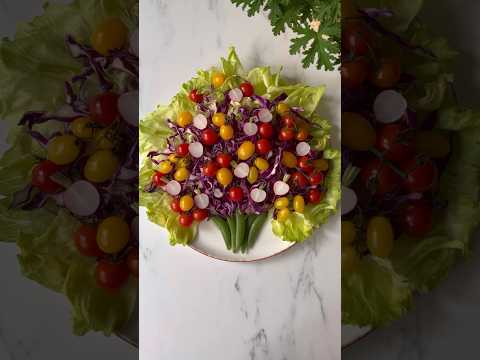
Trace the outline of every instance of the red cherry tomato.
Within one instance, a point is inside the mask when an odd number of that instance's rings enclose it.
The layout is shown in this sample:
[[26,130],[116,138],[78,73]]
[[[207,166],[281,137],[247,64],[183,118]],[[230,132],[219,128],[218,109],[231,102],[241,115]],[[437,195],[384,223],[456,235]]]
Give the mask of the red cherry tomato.
[[433,225],[432,212],[432,206],[428,201],[424,200],[415,200],[417,201],[412,201],[405,205],[400,211],[400,221],[403,231],[407,234],[411,236],[420,237],[425,235],[431,230]]
[[303,174],[299,172],[296,172],[292,174],[291,179],[292,182],[296,187],[301,188],[308,186],[309,183],[307,179]]
[[139,259],[138,248],[133,248],[128,252],[127,259],[127,266],[130,272],[130,274],[136,278],[138,278],[139,272]]
[[279,136],[279,140],[284,141],[289,141],[293,139],[294,139],[296,134],[294,129],[285,127],[283,127],[280,131]]
[[362,23],[358,22],[347,22],[342,31],[342,48],[347,51],[357,56],[364,55],[369,51],[370,44],[372,40],[372,36],[370,31],[367,26]]
[[160,187],[166,185],[162,178],[164,175],[164,174],[158,171],[156,171],[152,178],[152,182],[156,187]]
[[366,80],[368,76],[368,66],[366,62],[362,60],[358,60],[356,61],[351,61],[342,63],[340,70],[341,70],[341,76],[342,86],[345,86],[349,88],[354,88],[359,86],[363,84]]
[[189,97],[192,102],[197,103],[201,103],[203,100],[203,95],[200,93],[199,93],[197,89],[194,89],[189,93]]
[[200,222],[207,218],[209,213],[206,209],[195,209],[192,214],[195,221]]
[[437,179],[438,172],[436,166],[432,160],[428,159],[424,159],[419,157],[415,157],[408,160],[402,164],[402,170],[408,175],[404,181],[405,188],[410,192],[424,192],[430,190],[434,185]]
[[370,160],[367,164],[362,167],[360,174],[361,180],[365,188],[369,189],[371,193],[381,196],[398,188],[401,180],[400,176],[386,164],[381,162],[379,159],[375,158]]
[[302,156],[297,159],[297,166],[303,171],[308,174],[310,174],[312,171],[313,173],[314,168],[312,160],[306,156]]
[[319,203],[322,199],[322,192],[321,192],[317,189],[312,189],[308,191],[308,199],[309,203],[315,204]]
[[232,160],[232,156],[230,154],[226,153],[221,153],[223,154],[218,154],[216,157],[216,161],[219,166],[223,168],[227,168],[229,167]]
[[96,238],[97,232],[96,228],[90,225],[82,224],[75,232],[73,236],[75,245],[80,254],[91,257],[100,257],[103,253],[98,246]]
[[318,185],[323,183],[324,179],[324,175],[322,172],[318,171],[314,171],[309,177],[309,181],[311,185]]
[[291,128],[295,128],[296,121],[294,116],[290,114],[288,114],[283,116],[282,117],[282,123],[284,127]]
[[265,139],[262,138],[256,142],[256,152],[262,155],[266,154],[270,152],[272,148],[272,146],[269,140]]
[[106,260],[102,260],[97,263],[96,268],[96,281],[98,286],[106,289],[113,290],[117,289],[124,285],[128,278],[129,274],[129,270],[125,262],[114,263],[110,261]]
[[272,137],[274,132],[274,129],[271,123],[263,123],[259,125],[258,131],[259,133],[262,138],[267,138],[267,139]]
[[190,214],[188,214],[184,213],[179,216],[179,224],[184,227],[190,227],[193,222],[193,216]]
[[170,206],[173,212],[181,213],[182,211],[181,206],[180,208],[180,203],[179,199],[176,198],[172,199]]
[[184,157],[188,155],[189,151],[189,144],[185,143],[181,143],[183,144],[179,144],[176,149],[176,154],[181,157]]
[[62,188],[62,186],[52,180],[51,180],[50,176],[57,172],[61,167],[52,162],[48,160],[44,160],[35,166],[32,171],[32,185],[36,187],[40,190],[45,193],[54,193],[60,191]]
[[211,177],[215,177],[216,173],[217,173],[218,167],[216,163],[212,161],[208,161],[206,165],[205,164],[202,170],[203,170],[204,175]]
[[253,95],[254,93],[254,89],[252,84],[248,82],[243,82],[245,83],[240,84],[240,88],[242,92],[245,97],[249,97]]
[[232,187],[228,192],[228,196],[230,200],[237,202],[242,200],[244,193],[243,195],[243,190],[239,187]]
[[106,92],[101,94],[97,95],[90,100],[89,105],[90,116],[97,122],[103,125],[107,126],[113,123],[116,119],[119,114],[117,105],[118,99],[118,95],[112,92]]
[[201,136],[202,143],[206,145],[213,145],[217,142],[218,136],[218,135],[213,129],[209,128],[202,131]]
[[395,162],[400,162],[409,158],[414,155],[414,146],[411,134],[404,129],[400,124],[389,124],[382,127],[377,133],[377,148],[383,151],[386,159]]

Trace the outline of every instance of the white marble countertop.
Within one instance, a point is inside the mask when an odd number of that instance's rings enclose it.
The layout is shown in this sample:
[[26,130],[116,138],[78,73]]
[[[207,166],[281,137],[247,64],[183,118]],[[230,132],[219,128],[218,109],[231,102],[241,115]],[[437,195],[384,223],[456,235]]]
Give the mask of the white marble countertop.
[[[284,254],[266,261],[250,264],[239,264],[216,261],[183,247],[170,247],[164,229],[147,221],[145,213],[141,212],[140,335],[140,360],[166,359],[185,360],[268,360],[323,360],[340,359],[340,246],[339,215],[315,233],[314,239],[294,247]],[[288,55],[288,36],[274,37],[267,19],[262,15],[251,18],[225,0],[167,1],[142,0],[141,4],[140,45],[141,85],[140,114],[144,115],[153,110],[157,103],[166,103],[177,92],[181,84],[192,77],[197,69],[216,65],[221,56],[225,56],[230,45],[235,45],[245,68],[262,65],[283,66],[289,78],[313,84],[327,83],[328,87],[321,111],[338,125],[335,130],[338,139],[340,95],[338,72],[328,74],[312,69],[306,71],[301,68],[301,58]]]

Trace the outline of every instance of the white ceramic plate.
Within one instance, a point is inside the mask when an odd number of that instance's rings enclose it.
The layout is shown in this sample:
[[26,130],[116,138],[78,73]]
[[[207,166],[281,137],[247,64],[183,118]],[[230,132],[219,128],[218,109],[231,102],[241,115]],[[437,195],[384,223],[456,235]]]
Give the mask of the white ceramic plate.
[[212,221],[205,221],[199,226],[197,238],[189,247],[207,256],[220,260],[238,262],[250,262],[265,259],[280,254],[295,245],[295,243],[284,241],[274,235],[271,228],[271,217],[265,223],[259,234],[253,247],[246,254],[238,253],[234,253],[226,248],[223,238],[219,230]]
[[347,347],[360,340],[373,330],[372,329],[371,327],[360,327],[348,325],[342,325],[341,334],[342,332],[342,349]]

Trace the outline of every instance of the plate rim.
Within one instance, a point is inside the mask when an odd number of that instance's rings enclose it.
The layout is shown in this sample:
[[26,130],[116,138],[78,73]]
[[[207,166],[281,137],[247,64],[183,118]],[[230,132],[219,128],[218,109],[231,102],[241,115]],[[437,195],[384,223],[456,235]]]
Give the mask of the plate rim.
[[342,345],[341,349],[342,351],[347,349],[364,339],[369,335],[373,333],[376,329],[376,328],[371,327],[373,328],[371,328],[363,334],[357,338],[352,340],[346,344],[344,345]]

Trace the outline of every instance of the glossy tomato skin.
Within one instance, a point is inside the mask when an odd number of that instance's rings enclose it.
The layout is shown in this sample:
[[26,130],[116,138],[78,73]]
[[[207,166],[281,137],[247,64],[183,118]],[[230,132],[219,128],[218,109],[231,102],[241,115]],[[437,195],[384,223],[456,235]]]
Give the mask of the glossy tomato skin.
[[110,290],[114,290],[118,289],[125,284],[128,278],[129,274],[129,270],[126,263],[124,262],[115,263],[108,260],[102,260],[97,263],[96,268],[96,281],[98,286]]
[[309,182],[307,178],[301,173],[299,172],[294,172],[291,177],[291,181],[296,187],[301,188],[308,186]]
[[165,175],[157,170],[153,176],[152,180],[153,184],[157,187],[160,187],[166,185],[162,178]]
[[102,256],[103,253],[98,246],[96,238],[97,231],[95,227],[87,224],[83,224],[74,232],[74,242],[77,249],[82,255],[90,257],[97,257]]
[[274,133],[274,129],[272,124],[270,123],[263,123],[259,125],[258,131],[261,137],[264,138],[268,139],[272,137]]
[[232,160],[232,156],[230,154],[226,153],[221,153],[223,154],[218,154],[216,157],[216,161],[219,166],[223,168],[228,168],[230,165]]
[[312,173],[314,169],[314,166],[312,161],[309,157],[305,156],[302,156],[297,159],[297,166],[303,171],[308,174]]
[[203,95],[200,93],[199,93],[197,89],[194,89],[189,93],[189,97],[192,102],[197,103],[201,103],[203,100]]
[[431,231],[433,225],[432,208],[431,204],[426,200],[422,199],[420,200],[412,201],[407,204],[401,208],[400,213],[400,223],[403,231],[408,235],[416,237],[420,237],[424,236]]
[[193,222],[193,217],[191,214],[183,213],[185,214],[181,214],[179,218],[179,224],[184,227],[190,227]]
[[272,146],[269,140],[265,139],[262,138],[256,142],[256,152],[262,155],[268,154],[271,151],[272,147]]
[[117,118],[119,114],[117,105],[118,101],[118,95],[112,92],[104,92],[106,93],[99,94],[92,98],[89,103],[89,108],[90,114],[93,120],[103,125],[107,126],[113,123]]
[[323,183],[324,179],[324,174],[321,172],[317,170],[311,173],[308,179],[311,185],[318,185]]
[[179,144],[176,149],[176,154],[181,157],[184,157],[188,155],[189,151],[189,144],[185,143],[181,143],[183,144]]
[[50,176],[60,170],[60,166],[57,165],[51,161],[45,160],[35,166],[32,171],[32,185],[36,187],[45,193],[55,193],[61,190],[62,186],[50,179]]
[[213,129],[209,128],[202,131],[201,136],[202,143],[206,145],[214,145],[217,141],[218,139],[218,135]]
[[360,178],[365,188],[370,190],[371,193],[381,196],[397,189],[400,185],[401,179],[399,175],[386,164],[376,158],[374,158],[367,162],[362,168],[360,172]]
[[204,209],[195,209],[192,213],[194,221],[200,222],[204,220],[208,217],[208,210]]
[[320,202],[322,199],[322,193],[317,189],[310,189],[308,193],[308,202],[312,204],[316,204]]
[[414,155],[415,149],[411,135],[399,124],[387,124],[377,131],[377,137],[376,146],[383,152],[386,159],[395,162],[400,162],[406,160]]
[[368,53],[371,41],[372,41],[372,36],[370,31],[366,25],[360,22],[356,21],[347,22],[342,31],[342,48],[347,51],[357,56],[365,55]]
[[254,93],[254,89],[252,84],[248,82],[243,82],[245,83],[240,84],[240,88],[242,92],[245,97],[249,97],[253,95]]
[[174,198],[171,203],[170,206],[173,212],[181,213],[182,211],[181,207],[180,206],[180,202],[178,198]]
[[239,187],[232,187],[228,192],[228,196],[231,201],[233,201],[237,202],[242,200],[243,198],[243,190]]
[[362,60],[357,60],[355,61],[343,62],[340,69],[341,73],[341,77],[342,85],[349,88],[355,88],[361,85],[365,82],[368,77],[369,68],[367,63]]
[[289,141],[294,139],[296,135],[295,130],[292,128],[283,127],[280,131],[279,136],[279,140],[284,141]]
[[139,274],[139,259],[138,248],[133,248],[128,252],[127,259],[127,266],[129,270],[131,275],[136,278],[138,278]]
[[216,163],[212,161],[210,161],[202,168],[204,175],[211,177],[215,177],[218,170],[218,167]]
[[414,157],[402,163],[401,168],[408,175],[404,181],[404,185],[408,192],[424,192],[432,189],[437,180],[438,172],[437,168],[435,164],[432,160],[418,157]]
[[282,117],[282,123],[284,127],[291,128],[295,128],[296,123],[295,118],[292,114],[287,114],[283,116]]

